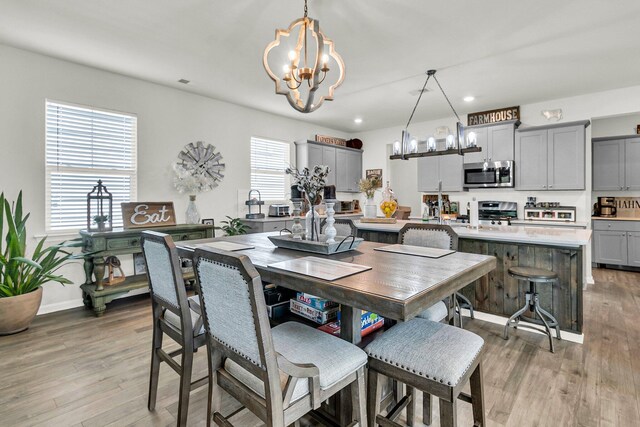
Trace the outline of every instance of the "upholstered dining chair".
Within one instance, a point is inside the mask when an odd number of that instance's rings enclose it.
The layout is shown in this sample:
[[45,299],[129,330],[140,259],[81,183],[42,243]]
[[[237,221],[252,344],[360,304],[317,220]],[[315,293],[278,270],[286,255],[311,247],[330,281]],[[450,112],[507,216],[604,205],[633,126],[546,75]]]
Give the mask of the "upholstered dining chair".
[[[180,377],[180,385],[177,422],[177,426],[185,426],[187,421],[190,391],[207,383],[208,375],[192,383],[191,379],[194,353],[198,347],[205,345],[204,327],[197,296],[187,298],[179,257],[171,236],[153,231],[144,231],[142,235],[142,248],[146,263],[152,307],[153,323],[153,335],[148,402],[148,409],[152,412],[155,408],[159,377],[160,363],[165,361]],[[162,349],[164,335],[168,336],[180,345],[179,349],[168,353]],[[175,360],[176,356],[181,356],[180,364]]]
[[[335,218],[334,227],[336,230],[337,236],[357,236],[357,229],[354,224],[353,220],[346,218]],[[323,234],[326,227],[326,218],[323,218],[320,225],[321,233]]]
[[270,329],[260,276],[247,256],[208,248],[195,250],[196,285],[200,298],[206,333],[210,367],[208,425],[213,421],[221,426],[232,426],[231,420],[239,411],[223,416],[220,411],[221,390],[224,390],[269,426],[282,427],[292,424],[311,410],[319,408],[321,403],[345,387],[351,386],[355,419],[353,425],[366,426],[364,367],[367,362],[367,355],[355,345],[297,322],[288,322]]

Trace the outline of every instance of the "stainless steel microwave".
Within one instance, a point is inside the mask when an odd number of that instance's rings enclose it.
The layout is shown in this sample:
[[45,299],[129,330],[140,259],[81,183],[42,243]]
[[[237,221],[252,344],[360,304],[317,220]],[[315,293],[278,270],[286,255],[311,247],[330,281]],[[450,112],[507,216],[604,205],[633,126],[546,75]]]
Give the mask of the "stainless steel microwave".
[[514,187],[514,161],[494,161],[496,162],[472,163],[464,164],[464,188],[491,188]]

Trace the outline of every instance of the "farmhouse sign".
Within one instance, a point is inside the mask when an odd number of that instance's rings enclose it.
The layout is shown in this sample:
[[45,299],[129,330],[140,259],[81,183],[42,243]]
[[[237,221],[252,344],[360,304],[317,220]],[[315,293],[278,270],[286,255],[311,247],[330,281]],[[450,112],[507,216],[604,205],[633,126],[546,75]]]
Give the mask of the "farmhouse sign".
[[626,218],[636,218],[640,217],[640,198],[634,197],[616,197],[615,202],[617,209],[617,217]]
[[516,120],[520,120],[520,113],[519,106],[513,106],[515,107],[510,107],[473,113],[468,114],[467,122],[467,126],[490,124],[505,121]]
[[130,202],[121,204],[124,228],[126,229],[135,228],[143,228],[176,225],[173,202]]
[[327,144],[341,146],[346,146],[346,139],[341,138],[322,135],[316,135],[315,138],[316,142],[321,142]]

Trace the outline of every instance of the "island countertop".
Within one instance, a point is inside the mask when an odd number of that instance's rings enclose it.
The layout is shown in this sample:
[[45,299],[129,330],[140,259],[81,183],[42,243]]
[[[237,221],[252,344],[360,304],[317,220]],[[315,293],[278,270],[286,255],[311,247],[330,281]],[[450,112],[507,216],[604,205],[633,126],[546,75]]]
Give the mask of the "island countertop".
[[[507,226],[482,226],[477,229],[468,228],[467,226],[455,224],[451,226],[460,238],[509,242],[520,243],[541,244],[576,247],[590,244],[592,231],[585,229],[551,227],[531,226],[521,226],[517,225]],[[398,233],[403,226],[408,223],[421,223],[420,221],[400,220],[395,224],[363,223],[359,221],[354,221],[355,226],[360,230],[374,231],[385,233]]]

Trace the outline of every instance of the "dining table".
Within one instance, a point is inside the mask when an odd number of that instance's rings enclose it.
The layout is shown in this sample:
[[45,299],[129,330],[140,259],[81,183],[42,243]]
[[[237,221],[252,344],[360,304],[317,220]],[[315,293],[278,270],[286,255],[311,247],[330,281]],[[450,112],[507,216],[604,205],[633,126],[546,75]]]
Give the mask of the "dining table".
[[[328,255],[324,255],[277,247],[269,240],[269,236],[278,236],[279,232],[240,235],[176,242],[178,253],[182,258],[192,258],[195,248],[215,247],[216,242],[232,242],[248,248],[235,251],[249,258],[261,276],[262,281],[337,302],[341,305],[340,337],[354,344],[361,343],[361,315],[363,310],[370,311],[388,319],[399,322],[408,321],[430,306],[448,297],[496,268],[496,258],[492,256],[459,252],[451,252],[439,257],[422,256],[383,250],[388,244],[363,241],[355,250]],[[317,258],[319,263],[323,260],[330,260],[367,267],[365,271],[332,280],[328,280],[310,275],[291,271],[273,265],[309,256]],[[351,398],[349,390],[341,393],[339,404],[343,409],[338,411],[341,425],[350,415]]]

